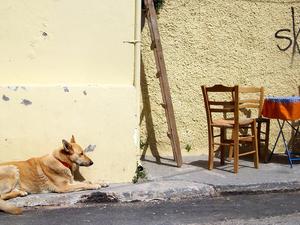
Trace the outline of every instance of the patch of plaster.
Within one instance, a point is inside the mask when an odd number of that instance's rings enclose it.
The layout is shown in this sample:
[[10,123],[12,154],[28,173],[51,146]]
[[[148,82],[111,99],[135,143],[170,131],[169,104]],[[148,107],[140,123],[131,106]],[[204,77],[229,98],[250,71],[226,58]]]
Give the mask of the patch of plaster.
[[9,101],[11,99],[5,95],[3,95],[2,98],[4,101]]
[[96,146],[97,145],[91,145],[91,144],[87,146],[84,150],[84,152],[93,152],[95,150]]
[[26,106],[30,105],[33,103],[29,100],[25,99],[23,99],[21,103],[22,104]]
[[17,86],[8,86],[7,88],[14,91],[17,91],[19,87]]

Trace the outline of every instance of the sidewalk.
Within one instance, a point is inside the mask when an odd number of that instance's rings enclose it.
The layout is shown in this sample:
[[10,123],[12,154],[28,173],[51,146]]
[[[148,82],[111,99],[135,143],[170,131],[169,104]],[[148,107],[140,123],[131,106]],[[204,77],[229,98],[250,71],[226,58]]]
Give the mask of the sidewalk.
[[78,203],[121,202],[144,201],[178,199],[190,197],[211,197],[229,194],[248,193],[274,192],[293,191],[300,190],[300,164],[295,164],[291,170],[286,157],[286,155],[273,157],[270,163],[265,164],[261,163],[259,169],[253,168],[253,161],[240,160],[240,167],[238,175],[231,172],[233,168],[232,163],[228,163],[224,166],[220,167],[217,158],[215,164],[217,168],[211,171],[207,170],[207,156],[194,156],[184,157],[184,163],[181,168],[177,168],[173,160],[161,159],[161,164],[157,164],[154,158],[147,156],[142,164],[147,174],[147,180],[136,184],[111,184],[110,187],[99,190],[77,192],[62,194],[55,193],[31,195],[25,197],[9,200],[19,206],[70,206]]

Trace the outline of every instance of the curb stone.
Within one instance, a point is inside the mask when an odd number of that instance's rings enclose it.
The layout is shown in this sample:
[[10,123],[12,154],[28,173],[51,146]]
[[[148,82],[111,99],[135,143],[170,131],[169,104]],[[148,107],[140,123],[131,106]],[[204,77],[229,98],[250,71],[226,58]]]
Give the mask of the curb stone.
[[249,193],[250,194],[267,193],[284,192],[288,192],[299,191],[300,189],[300,182],[296,181],[287,181],[289,182],[284,182],[264,183],[240,185],[217,185],[215,186],[216,192],[220,195],[245,194]]
[[120,202],[145,201],[157,200],[158,199],[162,200],[177,199],[185,197],[197,196],[206,197],[212,197],[217,195],[215,188],[210,185],[206,184],[192,182],[182,181],[173,181],[166,181],[158,182],[156,181],[138,184],[121,190],[116,190],[115,196],[116,195]]
[[37,194],[29,195],[24,197],[20,197],[9,200],[12,203],[19,207],[51,206],[71,206],[80,203],[97,203],[120,202],[127,202],[146,201],[161,200],[178,199],[195,196],[200,197],[212,197],[217,195],[215,188],[210,185],[192,182],[178,181],[165,181],[161,182],[149,182],[132,185],[124,185],[111,188],[103,189],[104,191],[95,190],[91,191],[85,191],[57,194],[58,193]]
[[136,184],[121,185],[107,188],[100,191],[98,190],[76,192],[59,194],[55,193],[39,194],[30,195],[9,200],[12,203],[19,207],[53,206],[73,206],[77,204],[88,203],[102,203],[125,202],[138,202],[142,201],[147,202],[156,200],[185,199],[191,197],[198,197],[202,198],[209,197],[215,197],[225,195],[239,194],[280,192],[299,191],[300,189],[300,182],[296,181],[288,182],[281,182],[238,185],[217,185],[207,184],[177,180],[171,180],[167,181],[155,181]]

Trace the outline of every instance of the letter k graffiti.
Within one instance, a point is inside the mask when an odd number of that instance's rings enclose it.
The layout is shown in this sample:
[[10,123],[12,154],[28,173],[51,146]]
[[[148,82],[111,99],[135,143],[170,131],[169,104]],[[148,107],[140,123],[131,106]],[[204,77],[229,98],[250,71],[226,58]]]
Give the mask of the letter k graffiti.
[[294,57],[296,52],[296,49],[300,55],[300,50],[298,42],[298,37],[300,33],[300,27],[297,32],[296,34],[295,16],[294,13],[294,9],[295,8],[291,7],[292,14],[293,30],[293,36],[294,42],[293,40],[293,45],[292,56],[291,63],[292,65],[294,61]]

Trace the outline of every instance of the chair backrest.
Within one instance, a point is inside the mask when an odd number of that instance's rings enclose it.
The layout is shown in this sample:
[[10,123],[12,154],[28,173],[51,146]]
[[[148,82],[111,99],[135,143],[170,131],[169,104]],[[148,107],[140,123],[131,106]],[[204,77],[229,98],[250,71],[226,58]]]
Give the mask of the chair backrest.
[[228,113],[233,113],[234,120],[236,125],[238,125],[239,117],[239,87],[237,86],[229,87],[221,85],[216,85],[211,87],[201,86],[204,99],[208,125],[210,126],[212,123],[213,118],[215,113],[221,113],[224,115],[223,116]]
[[[251,113],[251,109],[256,109],[257,111],[257,116],[258,118],[261,117],[262,110],[264,98],[264,88],[262,87],[239,87],[239,105],[240,111],[244,112],[244,114],[248,114],[247,117],[251,117]],[[250,110],[250,111],[247,112],[246,110]]]

